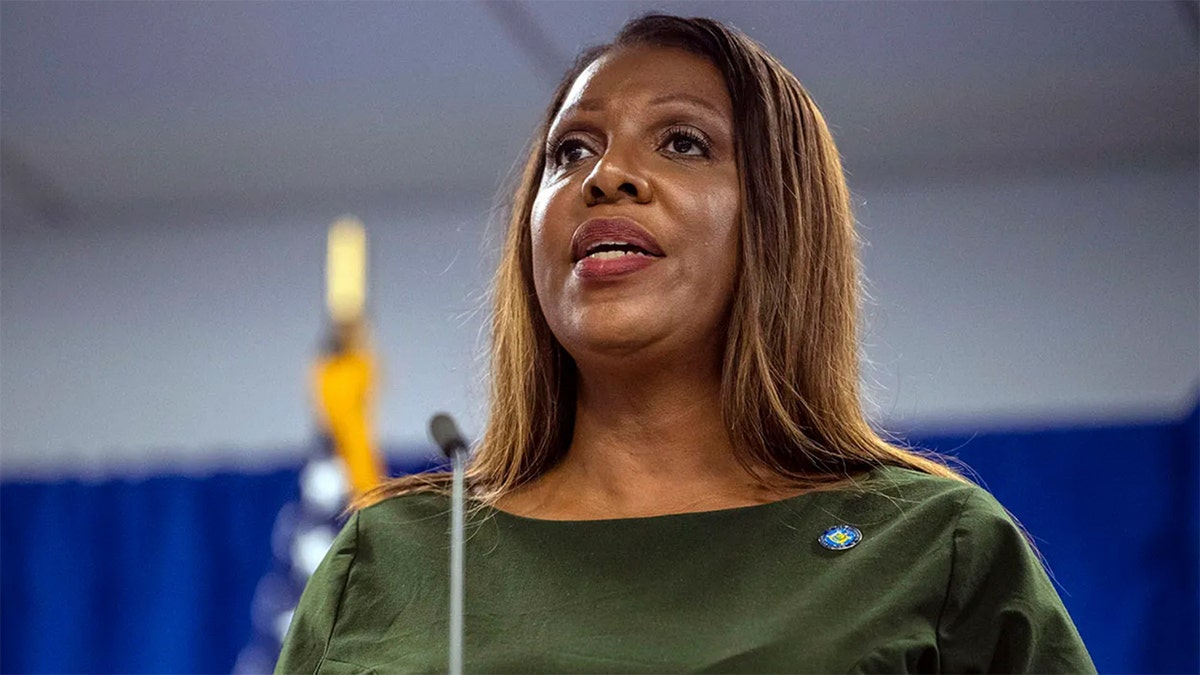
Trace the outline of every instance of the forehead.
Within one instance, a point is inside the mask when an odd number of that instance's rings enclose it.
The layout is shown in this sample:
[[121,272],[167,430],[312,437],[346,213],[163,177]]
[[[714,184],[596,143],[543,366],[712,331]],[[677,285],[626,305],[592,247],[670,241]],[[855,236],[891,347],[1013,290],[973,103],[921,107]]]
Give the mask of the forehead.
[[615,107],[624,110],[629,108],[680,100],[707,107],[727,116],[732,114],[730,98],[721,71],[706,58],[678,48],[648,46],[619,49],[602,56],[587,67],[572,84],[556,117],[560,118],[571,113],[604,110]]

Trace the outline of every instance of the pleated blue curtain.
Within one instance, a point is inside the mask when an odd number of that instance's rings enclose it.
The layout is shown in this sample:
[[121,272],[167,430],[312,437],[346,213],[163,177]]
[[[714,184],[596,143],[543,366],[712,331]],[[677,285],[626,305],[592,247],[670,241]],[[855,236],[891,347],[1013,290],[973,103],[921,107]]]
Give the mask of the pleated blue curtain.
[[175,476],[100,483],[6,483],[0,489],[3,546],[0,550],[0,665],[4,672],[183,673],[227,673],[250,630],[249,604],[256,583],[271,562],[270,532],[277,510],[298,495],[298,474],[295,470],[246,475],[224,474],[201,478]]
[[[251,602],[256,584],[272,567],[271,530],[280,507],[298,497],[298,468],[264,473],[221,473],[205,477],[168,476],[101,482],[0,482],[0,671],[7,673],[228,673],[251,635]],[[1187,419],[1174,423],[1035,430],[962,436],[925,434],[909,439],[914,445],[953,453],[973,467],[986,484],[1031,532],[1060,584],[1060,592],[1102,672],[1200,672],[1196,641],[1200,526],[1200,405]]]

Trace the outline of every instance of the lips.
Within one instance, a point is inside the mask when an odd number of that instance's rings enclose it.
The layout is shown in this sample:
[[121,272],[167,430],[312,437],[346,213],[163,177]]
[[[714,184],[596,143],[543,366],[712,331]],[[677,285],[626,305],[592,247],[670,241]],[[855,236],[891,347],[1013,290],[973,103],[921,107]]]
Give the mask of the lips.
[[594,218],[586,221],[575,231],[572,240],[572,261],[577,263],[592,254],[602,251],[628,251],[635,255],[657,258],[666,256],[654,237],[636,222],[627,218]]

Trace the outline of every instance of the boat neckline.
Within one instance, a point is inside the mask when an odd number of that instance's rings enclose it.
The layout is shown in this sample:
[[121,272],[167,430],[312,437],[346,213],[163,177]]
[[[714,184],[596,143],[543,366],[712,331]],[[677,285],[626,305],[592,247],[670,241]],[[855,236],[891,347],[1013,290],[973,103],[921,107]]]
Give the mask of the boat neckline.
[[863,484],[874,481],[878,477],[882,467],[875,467],[840,488],[812,490],[788,497],[763,503],[723,508],[648,515],[605,518],[573,519],[563,519],[541,518],[519,515],[490,505],[482,505],[481,510],[502,519],[524,524],[549,526],[650,523],[676,520],[729,517],[798,505],[827,494],[842,494],[862,489]]

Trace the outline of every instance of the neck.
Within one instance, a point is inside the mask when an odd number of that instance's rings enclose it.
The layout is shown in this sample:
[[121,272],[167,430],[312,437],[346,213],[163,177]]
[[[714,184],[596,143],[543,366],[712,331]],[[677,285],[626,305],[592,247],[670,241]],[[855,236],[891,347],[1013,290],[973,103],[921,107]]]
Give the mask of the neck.
[[763,486],[736,462],[734,445],[722,417],[719,364],[704,365],[691,362],[672,368],[639,368],[611,363],[579,366],[574,432],[566,456],[551,470],[502,506],[523,515],[555,519],[580,519],[647,516],[750,505],[780,498],[778,493],[765,494]]

